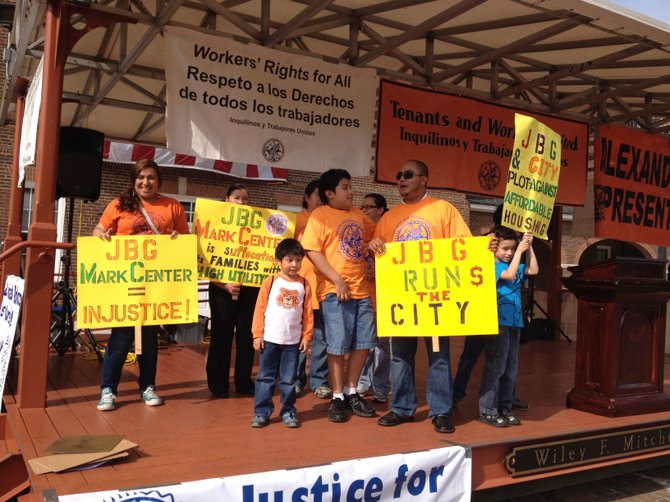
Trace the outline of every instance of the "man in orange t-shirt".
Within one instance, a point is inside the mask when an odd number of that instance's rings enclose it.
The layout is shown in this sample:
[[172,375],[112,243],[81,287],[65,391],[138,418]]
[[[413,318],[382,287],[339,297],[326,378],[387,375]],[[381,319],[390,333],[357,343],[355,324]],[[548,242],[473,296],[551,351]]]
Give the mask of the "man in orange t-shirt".
[[[356,393],[356,386],[369,351],[376,343],[374,316],[366,273],[365,255],[368,251],[366,244],[373,236],[375,224],[359,209],[354,207],[350,173],[341,169],[332,169],[324,173],[319,180],[319,194],[325,205],[314,210],[311,214],[301,241],[317,272],[317,285],[316,294],[319,300],[324,321],[324,330],[328,355],[328,368],[333,396],[328,412],[328,419],[334,422],[345,422],[347,409],[359,416],[370,417],[375,415],[375,409]],[[347,354],[348,360],[346,375],[344,369]]]
[[[457,209],[450,203],[427,194],[428,168],[424,163],[417,160],[405,161],[396,176],[398,190],[404,202],[384,214],[377,224],[374,238],[368,247],[378,255],[385,253],[385,242],[462,237],[471,237],[470,231]],[[390,412],[380,418],[378,423],[383,426],[394,426],[411,421],[418,406],[414,381],[415,361],[418,340],[416,336],[391,337],[391,365],[392,399]],[[430,365],[427,384],[427,400],[430,407],[429,415],[437,432],[452,433],[455,429],[451,422],[453,382],[451,372],[449,345],[449,337],[439,337],[439,350],[433,351],[431,338],[424,337]]]

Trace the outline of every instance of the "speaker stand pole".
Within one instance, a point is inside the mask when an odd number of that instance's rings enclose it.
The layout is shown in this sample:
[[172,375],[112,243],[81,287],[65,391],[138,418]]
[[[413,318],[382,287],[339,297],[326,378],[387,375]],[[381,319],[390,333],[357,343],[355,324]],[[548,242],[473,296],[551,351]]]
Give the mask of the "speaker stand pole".
[[[53,299],[53,303],[56,304],[59,297],[61,298],[61,317],[56,322],[52,323],[52,341],[59,355],[64,355],[68,348],[76,349],[76,337],[80,335],[81,329],[75,333],[74,328],[74,316],[77,310],[77,303],[70,287],[71,250],[67,249],[65,255],[62,259],[64,264],[63,280],[59,282],[59,288]],[[68,224],[67,231],[67,241],[69,244],[72,240],[73,217],[75,197],[70,195],[69,202]],[[96,341],[92,333],[89,329],[84,329],[88,339],[89,343],[93,349],[99,361],[102,362],[103,358]],[[54,338],[53,334],[53,329],[58,325],[58,332]]]

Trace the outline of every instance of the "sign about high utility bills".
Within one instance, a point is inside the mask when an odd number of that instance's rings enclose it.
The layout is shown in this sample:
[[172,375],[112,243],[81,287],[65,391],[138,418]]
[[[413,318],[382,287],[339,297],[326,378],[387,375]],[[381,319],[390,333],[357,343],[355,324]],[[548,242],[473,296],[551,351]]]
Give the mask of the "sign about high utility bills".
[[200,279],[224,283],[236,283],[259,287],[265,278],[280,270],[275,263],[274,253],[277,246],[283,239],[294,236],[296,220],[295,213],[197,198],[196,201],[193,231],[198,235],[198,275]]
[[167,235],[137,235],[133,236],[113,236],[109,242],[92,236],[77,238],[78,274],[77,280],[78,294],[77,325],[81,328],[95,328],[187,323],[197,322],[198,316],[198,278],[196,268],[196,237],[192,235],[179,235],[174,238]]
[[520,232],[532,231],[534,235],[547,240],[547,233],[554,207],[558,186],[561,167],[561,136],[545,125],[534,118],[520,114],[515,114],[515,136],[513,153],[509,169],[502,216],[502,225]]
[[379,336],[442,336],[498,333],[496,288],[493,252],[488,249],[489,237],[421,240],[387,243],[385,254],[376,258],[377,323]]
[[471,455],[462,446],[451,446],[426,451],[350,460],[296,469],[263,472],[127,491],[113,491],[66,495],[60,495],[59,500],[65,502],[88,502],[104,500],[117,501],[137,500],[193,502],[207,500],[249,502],[375,502],[387,501],[464,502],[471,500]]
[[228,39],[170,26],[165,28],[165,66],[167,89],[166,133],[168,146],[171,150],[206,158],[273,166],[321,173],[329,168],[346,166],[352,175],[369,175],[372,134],[377,85],[376,71],[331,63],[304,54],[296,54],[238,42]]

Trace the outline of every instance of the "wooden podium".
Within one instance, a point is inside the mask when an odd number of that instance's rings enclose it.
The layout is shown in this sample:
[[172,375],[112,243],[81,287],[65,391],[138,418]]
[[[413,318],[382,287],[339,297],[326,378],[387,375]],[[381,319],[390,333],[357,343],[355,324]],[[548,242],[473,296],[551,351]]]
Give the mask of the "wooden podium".
[[567,406],[608,417],[633,415],[670,410],[670,397],[663,392],[666,304],[670,296],[670,284],[666,278],[667,262],[635,258],[615,258],[587,266],[570,267],[571,277],[563,279],[564,284],[578,298],[578,314],[575,385],[567,397]]

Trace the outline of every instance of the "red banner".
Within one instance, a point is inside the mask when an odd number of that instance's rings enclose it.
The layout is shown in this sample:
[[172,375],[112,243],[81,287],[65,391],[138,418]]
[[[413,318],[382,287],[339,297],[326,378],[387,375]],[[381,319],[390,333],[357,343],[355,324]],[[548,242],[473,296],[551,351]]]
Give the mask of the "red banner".
[[641,242],[663,246],[670,246],[670,195],[668,189],[670,182],[670,145],[668,137],[658,136],[634,129],[614,126],[600,126],[595,144],[594,177],[595,233],[599,236],[634,242]]
[[404,160],[417,159],[427,164],[430,170],[429,187],[445,188],[492,197],[503,197],[514,141],[514,112],[526,114],[540,121],[562,136],[561,178],[556,203],[566,205],[584,205],[588,146],[588,124],[467,98],[382,80],[380,86],[377,138],[376,181],[394,183],[396,173]]

